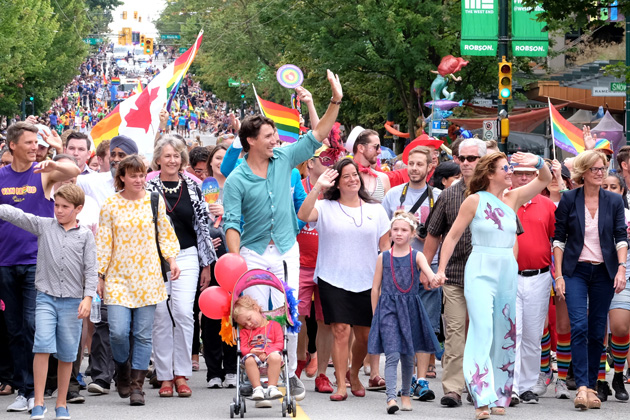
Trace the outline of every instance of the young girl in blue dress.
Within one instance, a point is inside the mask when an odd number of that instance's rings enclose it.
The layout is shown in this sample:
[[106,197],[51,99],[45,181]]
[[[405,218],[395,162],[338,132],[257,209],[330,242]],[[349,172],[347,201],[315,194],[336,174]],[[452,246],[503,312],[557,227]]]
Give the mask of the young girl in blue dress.
[[386,357],[385,375],[387,402],[387,413],[392,414],[399,410],[396,399],[397,367],[401,360],[402,384],[401,400],[403,411],[411,411],[410,396],[410,387],[405,385],[411,382],[416,352],[435,353],[439,347],[429,319],[421,300],[419,293],[421,269],[431,280],[434,276],[426,259],[422,253],[412,249],[410,245],[418,224],[417,219],[412,214],[400,210],[395,213],[391,223],[390,235],[393,242],[392,249],[379,255],[377,262],[371,295],[374,314],[368,341],[368,354],[384,353]]

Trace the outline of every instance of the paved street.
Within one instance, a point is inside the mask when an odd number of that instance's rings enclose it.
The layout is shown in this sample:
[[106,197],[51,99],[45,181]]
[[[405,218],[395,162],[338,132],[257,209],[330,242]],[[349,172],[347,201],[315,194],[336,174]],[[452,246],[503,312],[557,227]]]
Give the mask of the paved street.
[[[201,362],[202,370],[193,374],[192,379],[189,383],[193,391],[192,398],[158,398],[158,389],[152,389],[146,382],[147,405],[143,407],[130,407],[127,401],[119,398],[115,391],[106,396],[89,396],[85,390],[81,393],[87,397],[84,404],[70,404],[69,408],[72,419],[108,420],[112,419],[121,420],[165,419],[180,420],[207,419],[229,419],[229,405],[235,394],[235,389],[206,389],[205,369],[202,357]],[[347,401],[335,403],[329,401],[328,395],[314,393],[314,380],[302,376],[307,390],[307,396],[299,405],[297,419],[329,420],[387,418],[384,392],[367,392],[366,398],[357,398],[350,395]],[[555,400],[551,386],[548,395],[543,396],[539,404],[526,405],[522,404],[508,411],[508,419],[551,419],[555,420],[572,419],[577,415],[593,419],[626,420],[630,415],[630,405],[615,401],[613,397],[603,404],[601,410],[593,410],[581,413],[573,409],[571,400]],[[430,402],[412,401],[413,412],[396,412],[397,418],[470,419],[474,418],[472,405],[465,403],[463,407],[452,409],[442,407],[439,403],[442,394],[439,380],[432,380],[431,386],[437,395],[436,401]],[[281,418],[280,400],[270,409],[255,409],[252,401],[248,401],[246,418],[253,419]],[[0,419],[28,419],[26,413],[8,413],[1,411]],[[46,418],[54,419],[54,400],[46,400],[49,410]],[[12,397],[0,397],[0,404],[8,405],[12,401]],[[367,384],[367,377],[361,375],[362,383]],[[438,362],[438,379],[441,375],[441,368]],[[612,372],[607,379],[612,380]],[[384,358],[380,366],[384,367]],[[332,375],[331,367],[328,375]]]

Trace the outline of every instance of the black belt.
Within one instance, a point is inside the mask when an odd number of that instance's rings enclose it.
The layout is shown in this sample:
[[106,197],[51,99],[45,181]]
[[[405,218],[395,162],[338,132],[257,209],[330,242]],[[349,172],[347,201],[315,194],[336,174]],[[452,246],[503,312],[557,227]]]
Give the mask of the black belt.
[[544,273],[549,272],[550,268],[548,266],[541,269],[533,270],[526,270],[518,271],[518,274],[525,277],[529,277]]

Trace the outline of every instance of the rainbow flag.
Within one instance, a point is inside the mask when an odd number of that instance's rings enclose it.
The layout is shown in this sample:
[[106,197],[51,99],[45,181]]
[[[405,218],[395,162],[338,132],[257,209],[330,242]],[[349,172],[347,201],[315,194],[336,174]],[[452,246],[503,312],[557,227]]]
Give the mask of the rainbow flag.
[[582,131],[562,117],[556,108],[551,104],[548,98],[550,114],[552,137],[556,146],[569,153],[577,155],[585,150]]
[[193,110],[194,108],[189,98],[188,101],[188,108],[189,110]]
[[295,109],[288,108],[272,102],[261,99],[257,94],[254,86],[254,92],[261,111],[263,115],[273,120],[276,126],[280,140],[284,142],[292,143],[298,140],[300,128],[299,118],[300,116],[299,112]]
[[[122,102],[92,129],[91,134],[96,147],[102,141],[113,137],[119,134],[131,137],[138,145],[139,153],[148,156],[152,155],[156,133],[158,132],[159,114],[166,103],[170,103],[176,91],[175,89],[184,77],[201,44],[203,36],[203,31],[200,32],[195,43],[173,63],[161,71],[137,94],[131,96]],[[116,79],[120,82],[119,78],[112,78],[112,85]]]
[[112,77],[111,80],[112,85],[120,85],[120,77]]

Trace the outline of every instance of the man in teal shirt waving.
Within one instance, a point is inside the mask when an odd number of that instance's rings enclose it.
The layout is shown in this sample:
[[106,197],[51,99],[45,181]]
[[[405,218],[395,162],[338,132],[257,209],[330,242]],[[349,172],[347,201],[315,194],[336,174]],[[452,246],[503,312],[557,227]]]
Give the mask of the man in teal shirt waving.
[[[327,75],[332,91],[331,103],[316,127],[294,143],[285,147],[276,147],[275,124],[271,119],[258,115],[246,118],[242,123],[239,133],[245,155],[243,163],[236,168],[227,179],[224,188],[224,226],[229,252],[240,253],[248,263],[248,269],[262,269],[269,270],[293,288],[294,298],[298,299],[299,275],[299,247],[296,241],[296,236],[299,230],[291,193],[291,172],[294,167],[312,157],[314,152],[328,135],[336,119],[343,94],[339,78],[328,70]],[[295,374],[297,363],[297,335],[289,334],[288,351],[291,394],[299,401],[305,397],[304,386]],[[284,298],[280,293],[273,293],[266,287],[247,288],[246,293],[256,298],[263,308],[268,308],[270,298],[274,308],[283,304]],[[287,279],[284,274],[285,263],[287,267]],[[241,216],[244,222],[241,229]]]

